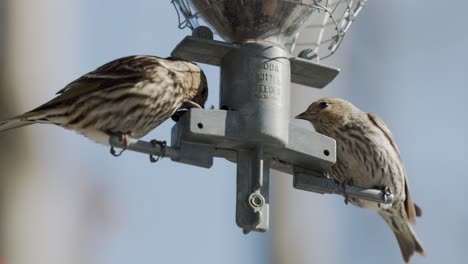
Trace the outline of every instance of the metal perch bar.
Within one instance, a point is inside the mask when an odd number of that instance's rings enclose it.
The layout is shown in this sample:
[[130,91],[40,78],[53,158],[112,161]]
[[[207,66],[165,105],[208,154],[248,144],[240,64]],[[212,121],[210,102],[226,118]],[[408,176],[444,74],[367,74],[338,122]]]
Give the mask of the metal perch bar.
[[[169,146],[164,147],[164,150],[161,149],[161,146],[152,144],[152,143],[140,140],[128,138],[128,146],[126,149],[133,151],[157,156],[163,154],[163,157],[167,157],[173,159],[178,159],[180,156],[180,150]],[[111,136],[109,140],[110,145],[116,147],[121,148],[125,148],[124,144],[120,141],[119,137]]]
[[338,194],[346,197],[353,198],[357,198],[380,203],[389,204],[393,203],[394,199],[393,194],[377,189],[371,189],[350,185],[344,184],[340,184],[331,179],[325,177],[321,178],[309,175],[304,172],[300,172],[294,174],[294,180],[293,184],[295,188],[299,189],[323,194],[325,193],[334,194]]
[[[301,172],[294,173],[294,182],[293,184],[294,188],[312,192],[321,193],[338,194],[343,196],[347,196],[351,198],[358,198],[371,201],[388,204],[393,203],[394,199],[393,194],[387,193],[381,190],[375,189],[369,189],[351,185],[344,185],[336,183],[334,180],[326,178],[322,178],[310,175],[306,172],[301,170]],[[151,155],[161,155],[162,151],[159,145],[153,145],[152,143],[140,140],[133,139],[129,139],[127,149],[129,150]],[[179,159],[181,155],[180,149],[168,146],[165,146],[164,156],[175,160]],[[112,136],[109,141],[111,146],[121,148],[125,147],[118,137]]]

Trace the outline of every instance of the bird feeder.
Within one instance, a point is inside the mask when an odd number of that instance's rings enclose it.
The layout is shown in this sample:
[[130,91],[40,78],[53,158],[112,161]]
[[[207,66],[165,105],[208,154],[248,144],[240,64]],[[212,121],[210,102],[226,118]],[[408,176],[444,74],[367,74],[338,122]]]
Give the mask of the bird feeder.
[[[326,177],[326,173],[336,161],[336,147],[333,139],[313,131],[297,127],[290,123],[291,82],[317,88],[323,88],[337,76],[340,70],[317,63],[335,52],[352,22],[366,1],[279,0],[172,0],[179,16],[179,28],[190,28],[193,34],[184,38],[172,52],[172,56],[211,65],[219,66],[221,71],[219,110],[209,109],[192,109],[182,116],[172,129],[171,145],[163,148],[147,142],[134,140],[129,143],[128,149],[154,155],[163,154],[175,161],[207,168],[211,167],[216,156],[237,163],[237,192],[236,221],[246,234],[251,231],[266,231],[268,227],[269,201],[269,172],[273,169],[293,175],[293,186],[298,189],[321,193],[332,193],[390,204],[394,196],[381,190],[338,184]],[[316,40],[296,57],[291,55],[298,35],[303,30],[312,32]],[[117,138],[111,138],[111,145],[122,147]],[[213,40],[213,32],[220,36],[224,41]],[[199,26],[200,18],[208,26]],[[210,84],[210,89],[214,89],[215,85]]]

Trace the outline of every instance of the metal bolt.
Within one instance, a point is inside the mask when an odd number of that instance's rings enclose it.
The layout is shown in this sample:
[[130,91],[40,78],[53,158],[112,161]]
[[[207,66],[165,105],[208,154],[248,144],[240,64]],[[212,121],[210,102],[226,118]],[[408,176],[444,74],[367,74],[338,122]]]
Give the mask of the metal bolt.
[[251,207],[255,209],[261,207],[265,204],[265,200],[263,196],[259,193],[255,192],[249,196],[249,203]]
[[192,36],[203,39],[213,40],[213,33],[210,28],[209,28],[205,26],[200,26],[196,28],[192,31]]

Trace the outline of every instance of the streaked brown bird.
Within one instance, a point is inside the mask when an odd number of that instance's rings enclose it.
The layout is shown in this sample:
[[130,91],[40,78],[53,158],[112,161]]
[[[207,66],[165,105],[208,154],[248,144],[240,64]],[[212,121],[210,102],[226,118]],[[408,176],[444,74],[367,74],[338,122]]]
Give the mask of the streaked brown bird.
[[426,254],[423,247],[411,225],[415,220],[416,216],[421,216],[421,209],[413,203],[409,191],[408,180],[406,172],[402,162],[398,148],[390,131],[381,119],[375,115],[362,111],[349,102],[338,98],[323,98],[311,104],[306,111],[295,117],[299,119],[303,119],[311,122],[317,132],[331,137],[336,140],[337,153],[337,161],[329,173],[330,177],[340,183],[352,184],[368,188],[380,188],[389,190],[395,197],[394,202],[389,205],[351,198],[350,202],[358,206],[374,210],[380,214],[393,231],[399,244],[403,258],[407,264],[414,253]]
[[195,63],[175,58],[161,58],[154,56],[128,56],[110,62],[70,83],[57,93],[57,97],[33,110],[7,120],[0,122],[0,131],[7,130],[36,123],[52,124],[76,131],[99,143],[109,145],[109,136],[119,136],[126,147],[130,138],[140,138],[169,118],[180,108],[198,107],[203,109],[208,93],[207,81],[203,72]]

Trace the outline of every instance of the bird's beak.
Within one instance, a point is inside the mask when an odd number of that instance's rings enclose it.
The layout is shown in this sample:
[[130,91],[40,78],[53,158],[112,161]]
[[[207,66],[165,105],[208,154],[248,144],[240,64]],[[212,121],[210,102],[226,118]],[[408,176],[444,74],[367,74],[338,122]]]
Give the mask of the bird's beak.
[[300,114],[296,116],[295,115],[295,119],[299,119],[308,120],[307,116],[308,118],[308,116],[307,112],[304,112]]
[[306,111],[296,116],[295,119],[299,119],[306,120],[310,122],[314,122],[316,121],[318,117],[318,113],[314,112],[308,112]]

